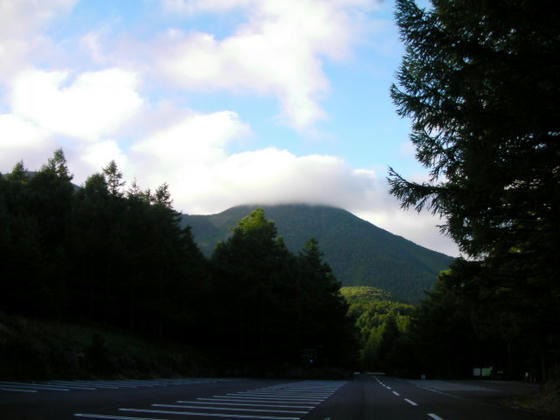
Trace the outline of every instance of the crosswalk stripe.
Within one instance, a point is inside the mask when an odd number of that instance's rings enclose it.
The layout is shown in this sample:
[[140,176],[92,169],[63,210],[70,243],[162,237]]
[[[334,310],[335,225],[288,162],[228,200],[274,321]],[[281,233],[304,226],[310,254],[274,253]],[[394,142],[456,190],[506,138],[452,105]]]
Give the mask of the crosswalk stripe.
[[223,407],[201,406],[182,405],[174,404],[152,404],[153,407],[174,408],[202,409],[209,410],[233,411],[256,412],[279,413],[284,413],[305,414],[309,412],[308,410],[304,411],[286,410],[279,410],[267,408],[256,409],[254,408],[241,408]]
[[48,384],[67,386],[67,387],[79,389],[81,388],[88,389],[119,389],[119,387],[111,385],[98,383],[86,383],[70,381],[49,381]]
[[167,420],[165,419],[139,417],[119,416],[107,415],[95,414],[81,413],[77,413],[73,415],[76,417],[89,418],[97,419],[120,420]]
[[[308,413],[333,395],[346,382],[330,383],[328,386],[310,381],[284,384],[210,397],[199,397],[194,401],[178,401],[173,404],[163,404],[157,403],[151,404],[151,409],[137,408],[119,408],[120,415],[116,415],[84,413],[75,413],[76,417],[113,420],[164,420],[142,417],[134,417],[134,412],[144,416],[155,415],[163,415],[166,419],[170,416],[199,417],[238,419],[283,420],[299,420]],[[109,381],[110,385],[121,387],[152,387],[191,383],[196,381],[178,380],[141,381],[131,380],[129,381]],[[100,389],[108,382],[90,381],[90,385],[98,385]],[[201,381],[201,383],[208,383],[211,381]],[[87,383],[83,381],[82,386]],[[62,386],[62,382],[57,383]]]
[[224,399],[234,398],[240,400],[252,401],[253,400],[275,402],[273,401],[290,402],[311,403],[315,402],[316,403],[320,403],[324,401],[324,399],[308,398],[300,397],[302,398],[289,397],[291,398],[281,397],[270,397],[248,396],[236,396],[238,395],[220,396],[218,395],[213,398]]
[[238,418],[260,419],[263,420],[300,420],[300,417],[284,417],[272,416],[233,414],[227,414],[227,415],[215,413],[202,413],[198,412],[176,411],[157,410],[141,409],[123,408],[119,408],[120,411],[132,412],[139,413],[168,414],[181,415],[192,416],[215,417]]
[[315,406],[309,406],[287,405],[276,402],[250,403],[237,402],[240,400],[231,399],[233,400],[221,400],[218,402],[211,398],[197,398],[202,401],[177,401],[177,403],[186,404],[203,404],[222,405],[245,406],[254,406],[277,407],[288,408],[311,409]]
[[0,388],[0,390],[10,392],[17,392],[34,393],[39,391],[32,389],[11,388],[7,388],[7,387],[5,388]]
[[0,386],[10,388],[34,389],[39,390],[63,391],[69,391],[69,389],[67,388],[60,387],[48,385],[41,383],[29,383],[7,382],[0,382]]
[[[0,391],[13,392],[25,392],[24,389],[32,389],[36,392],[41,391],[63,391],[65,392],[77,390],[86,390],[90,391],[101,390],[113,390],[125,388],[152,387],[161,387],[207,383],[225,382],[232,381],[229,379],[219,379],[206,378],[202,379],[170,379],[148,380],[113,380],[109,381],[93,380],[53,380],[35,383],[27,382],[0,381]],[[15,391],[16,387],[20,391]]]

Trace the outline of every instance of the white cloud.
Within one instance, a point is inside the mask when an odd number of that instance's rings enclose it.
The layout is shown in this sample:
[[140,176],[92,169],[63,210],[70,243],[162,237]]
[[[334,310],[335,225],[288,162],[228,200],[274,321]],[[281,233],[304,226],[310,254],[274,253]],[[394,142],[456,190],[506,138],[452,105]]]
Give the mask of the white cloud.
[[14,80],[10,94],[10,104],[13,112],[54,133],[89,141],[94,141],[115,131],[141,108],[143,101],[137,92],[138,81],[135,74],[118,68],[114,68],[101,71],[82,73],[72,80],[69,71],[55,71],[29,70],[20,73]]
[[187,2],[178,0],[164,2],[168,10],[190,14],[200,12],[223,12],[235,7],[242,7],[248,15],[248,21],[239,26],[231,36],[218,40],[212,34],[196,32],[186,34],[178,30],[169,31],[166,37],[160,40],[156,48],[160,54],[156,60],[158,71],[175,84],[186,89],[208,90],[223,89],[240,92],[247,91],[263,95],[277,96],[282,108],[282,118],[297,129],[304,129],[327,116],[319,104],[321,97],[329,91],[329,83],[322,68],[322,57],[338,60],[348,55],[354,42],[358,39],[359,27],[357,15],[362,15],[378,2],[374,0],[285,0],[281,2],[274,0],[240,0],[229,2],[220,0]]
[[76,178],[82,180],[95,173],[101,172],[102,168],[106,166],[110,161],[114,160],[117,164],[120,171],[124,173],[127,177],[131,177],[133,173],[127,154],[121,150],[121,149],[115,140],[107,140],[87,145],[79,152],[79,160],[84,163],[79,165],[80,171],[76,174]]
[[359,210],[354,209],[353,211],[357,216],[374,224],[394,234],[399,235],[415,243],[430,249],[452,256],[459,256],[460,254],[458,247],[450,238],[441,234],[436,226],[443,224],[442,220],[428,212],[417,213],[416,211],[412,210],[405,211],[400,209],[398,203],[395,201],[393,206],[389,205],[390,202],[395,200],[387,195],[384,199],[386,209],[366,209],[364,205]]
[[78,0],[0,0],[0,73],[2,77],[1,82],[5,82],[7,77],[20,69],[24,66],[29,55],[33,52],[38,52],[47,41],[39,32],[58,14],[69,11]]
[[31,168],[36,168],[47,161],[43,157],[48,156],[58,147],[51,137],[49,132],[32,123],[12,114],[0,114],[0,170],[7,173],[18,161],[23,160],[26,167]]
[[187,14],[193,14],[203,12],[222,12],[230,10],[237,7],[245,7],[251,4],[252,0],[206,0],[202,1],[198,0],[193,1],[191,0],[163,0],[163,5],[165,10],[172,13]]
[[209,164],[222,160],[225,156],[224,146],[233,139],[248,135],[251,131],[249,126],[240,121],[239,117],[236,113],[229,111],[221,111],[210,114],[200,114],[192,112],[181,120],[167,127],[156,132],[135,144],[132,150],[149,158],[164,162],[167,167],[174,168],[190,164],[194,165]]
[[[171,121],[131,146],[130,155],[137,171],[135,175],[140,184],[145,184],[152,188],[164,182],[171,184],[177,202],[184,203],[193,199],[193,189],[200,189],[211,195],[210,179],[216,165],[227,159],[226,146],[232,141],[252,134],[249,126],[241,121],[236,113],[229,111],[222,111],[209,114],[201,114],[190,111]],[[175,115],[176,111],[171,107],[170,112]],[[164,119],[160,116],[156,122]]]
[[[302,202],[326,204],[348,208],[352,204],[364,199],[367,191],[375,186],[369,173],[355,171],[342,160],[334,156],[318,155],[297,156],[287,151],[274,148],[266,149],[235,154],[229,156],[215,168],[212,178],[216,184],[222,186],[228,196],[220,196],[229,206],[244,203],[255,203],[268,204]],[[196,204],[214,200],[214,197],[198,197]]]

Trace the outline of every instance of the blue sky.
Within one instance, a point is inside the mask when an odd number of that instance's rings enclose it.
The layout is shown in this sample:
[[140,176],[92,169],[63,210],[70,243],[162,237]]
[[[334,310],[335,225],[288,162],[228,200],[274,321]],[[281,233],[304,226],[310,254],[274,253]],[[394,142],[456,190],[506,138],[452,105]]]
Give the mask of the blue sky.
[[408,137],[410,122],[399,118],[388,94],[404,50],[393,21],[394,1],[371,0],[46,0],[0,0],[0,171],[8,172],[19,159],[30,169],[40,168],[56,148],[63,147],[76,183],[80,183],[114,159],[130,184],[134,178],[142,188],[154,188],[167,181],[177,209],[190,214],[211,214],[239,204],[300,202],[340,206],[383,228],[427,247],[453,255],[459,255],[451,240],[441,235],[435,225],[441,222],[429,214],[401,211],[398,202],[389,195],[385,178],[389,165],[413,180],[425,180],[428,172],[416,162]]

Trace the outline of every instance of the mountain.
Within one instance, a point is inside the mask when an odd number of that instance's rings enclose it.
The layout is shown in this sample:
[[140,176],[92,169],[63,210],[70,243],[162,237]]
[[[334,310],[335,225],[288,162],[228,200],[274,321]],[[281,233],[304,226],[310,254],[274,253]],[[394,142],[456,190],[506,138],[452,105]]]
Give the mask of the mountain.
[[313,237],[317,239],[328,263],[343,286],[372,286],[388,291],[398,298],[415,303],[422,299],[424,289],[430,289],[440,271],[448,268],[453,258],[420,246],[399,236],[390,233],[342,209],[330,207],[294,204],[292,205],[260,206],[240,206],[231,208],[219,214],[203,216],[199,215],[183,215],[182,224],[191,226],[195,240],[206,255],[210,255],[218,241],[225,239],[240,220],[256,208],[263,208],[266,218],[274,222],[287,247],[293,252],[297,252],[303,248],[306,241]]

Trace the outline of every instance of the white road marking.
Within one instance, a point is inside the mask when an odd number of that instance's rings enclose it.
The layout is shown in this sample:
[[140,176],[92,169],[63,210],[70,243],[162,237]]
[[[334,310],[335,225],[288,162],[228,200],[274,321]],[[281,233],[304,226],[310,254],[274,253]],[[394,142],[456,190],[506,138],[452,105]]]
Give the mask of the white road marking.
[[109,415],[91,414],[90,414],[77,413],[73,415],[76,417],[88,418],[99,419],[122,420],[165,420],[167,419],[150,418],[140,417],[118,416]]
[[153,407],[174,408],[204,409],[209,410],[233,411],[254,412],[284,413],[303,414],[308,414],[309,410],[302,411],[286,410],[279,410],[264,408],[260,409],[250,408],[241,408],[223,407],[201,406],[182,405],[174,404],[152,404]]
[[[333,392],[329,391],[329,392],[324,391],[318,392],[315,391],[307,392],[304,390],[285,390],[279,391],[275,390],[265,391],[264,390],[260,391],[254,390],[256,391],[247,391],[234,393],[240,395],[246,394],[269,395],[301,395],[303,391],[306,395],[321,396],[331,395]],[[232,392],[227,395],[233,394]]]
[[51,386],[46,384],[40,383],[27,383],[9,382],[3,381],[5,382],[0,382],[0,386],[8,388],[32,389],[38,390],[59,391],[69,391],[69,389],[58,386]]
[[119,408],[119,411],[123,411],[141,413],[168,414],[191,416],[215,417],[238,418],[262,419],[265,420],[300,420],[300,417],[286,417],[268,416],[264,416],[228,414],[227,415],[215,413],[202,413],[198,412],[176,411],[157,410],[139,409]]
[[89,389],[119,389],[119,387],[106,384],[96,383],[95,384],[90,382],[88,383],[69,381],[60,381],[49,381],[48,384],[52,384],[56,386],[64,386],[72,388],[78,388],[83,387]]
[[206,400],[204,401],[176,401],[177,403],[182,404],[200,404],[221,405],[230,406],[228,405],[237,406],[254,406],[286,408],[307,409],[313,409],[315,406],[309,406],[289,405],[279,404],[275,402],[273,403],[248,403],[236,402],[240,400],[231,399],[233,400],[220,400],[220,402],[216,402],[210,398],[197,398],[200,400]]
[[437,415],[433,413],[428,413],[427,415],[433,419],[436,420],[443,420],[443,418],[442,418]]
[[316,399],[324,399],[330,397],[332,394],[325,395],[321,394],[321,395],[302,393],[282,393],[276,392],[278,393],[232,393],[226,394],[226,396],[247,397],[270,398],[292,398],[299,399],[297,398]]
[[12,388],[0,388],[1,391],[14,392],[19,392],[34,393],[39,391],[31,389]]
[[413,406],[417,406],[419,405],[415,402],[409,399],[405,398],[404,400],[408,403]]
[[[64,391],[65,392],[77,390],[86,390],[91,391],[109,389],[136,388],[141,387],[165,387],[175,385],[185,385],[207,383],[228,382],[228,379],[161,379],[157,380],[119,380],[107,381],[93,380],[89,381],[85,380],[77,380],[73,381],[65,380],[54,380],[34,383],[28,382],[18,382],[0,381],[0,391],[14,392]],[[29,388],[29,391],[24,390]]]
[[238,396],[234,395],[230,396],[223,396],[217,395],[212,398],[223,399],[229,399],[234,398],[239,400],[250,401],[256,401],[254,400],[272,402],[274,401],[285,402],[291,401],[296,402],[313,402],[320,403],[324,401],[324,399],[313,398],[297,397],[291,397],[287,398],[283,397],[271,397],[273,396],[268,397],[250,396]]
[[[153,415],[161,415],[166,418],[170,416],[227,418],[232,419],[293,420],[299,420],[332,395],[347,382],[326,383],[306,381],[260,388],[258,389],[203,398],[196,398],[197,401],[177,401],[177,404],[152,404],[153,409],[129,408],[119,408],[121,415],[78,413],[74,416],[102,419],[127,420],[155,420],[144,417],[129,417],[135,413],[146,416]],[[145,381],[141,384],[136,381],[111,381],[110,385],[122,387],[155,386],[165,386],[177,383],[170,380],[168,381]]]

